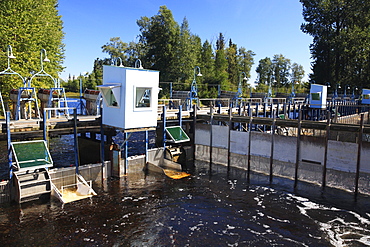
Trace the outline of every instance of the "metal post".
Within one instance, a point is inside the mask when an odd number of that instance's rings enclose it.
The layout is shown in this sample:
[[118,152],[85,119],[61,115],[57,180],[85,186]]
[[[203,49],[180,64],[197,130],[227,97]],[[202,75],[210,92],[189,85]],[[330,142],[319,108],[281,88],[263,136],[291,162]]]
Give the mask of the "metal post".
[[[264,107],[263,111],[263,115],[266,119],[267,114],[266,107],[267,105],[264,101],[263,105],[263,109]],[[263,130],[265,133],[266,129],[266,125],[263,125]]]
[[193,107],[193,136],[192,140],[193,150],[193,162],[195,162],[195,150],[196,152],[195,147],[195,134],[197,114],[197,105],[194,104]]
[[323,170],[322,183],[322,187],[325,188],[326,184],[327,165],[327,163],[328,148],[328,144],[330,133],[330,114],[331,116],[330,111],[327,111],[327,120],[326,131],[325,144],[324,159]]
[[147,164],[148,160],[148,147],[149,139],[148,130],[146,130],[145,133],[145,165]]
[[272,124],[271,129],[271,140],[270,157],[270,170],[269,179],[270,183],[272,183],[273,177],[273,166],[274,150],[274,140],[275,124],[276,121],[275,114],[272,115],[274,115]]
[[10,123],[10,113],[8,110],[6,113],[6,123],[7,139],[8,157],[9,174],[9,178],[12,179],[13,171],[12,166],[13,168],[12,161],[12,157],[11,140]]
[[[82,91],[82,80],[80,77],[80,114],[83,115],[83,101],[82,98],[83,100]],[[66,105],[66,102],[65,103]]]
[[[162,129],[162,136],[163,140],[162,142],[163,150],[165,150],[166,146],[166,106],[163,106],[162,117],[163,128]],[[166,153],[165,151],[164,153]]]
[[76,174],[79,174],[79,156],[78,141],[77,124],[77,108],[74,108],[73,112],[74,116],[74,148],[75,158]]
[[100,124],[100,136],[101,134],[100,140],[101,138],[100,145],[100,158],[102,166],[101,167],[101,178],[102,184],[104,187],[104,177],[105,159],[105,153],[104,146],[105,148],[104,141],[104,135],[103,118],[103,109],[101,109]]
[[362,112],[361,116],[359,132],[358,140],[358,144],[357,161],[356,169],[355,184],[355,197],[357,200],[358,191],[358,187],[360,171],[361,159],[362,140],[362,139],[364,124],[364,115]]
[[48,146],[49,146],[48,139],[48,133],[47,120],[48,118],[47,113],[48,111],[44,109],[43,114],[43,138],[47,145]]
[[295,177],[294,188],[298,187],[297,186],[298,180],[298,171],[300,156],[300,142],[301,128],[301,124],[302,112],[300,108],[299,110],[298,122],[297,135],[297,142],[296,155],[295,172]]
[[172,82],[170,82],[170,98],[169,105],[169,109],[172,109],[173,107],[173,100],[172,102],[173,97],[173,93]]
[[125,162],[125,169],[124,174],[126,175],[128,171],[128,140],[129,136],[127,132],[124,132],[125,144],[124,142],[125,153],[124,151],[125,155],[125,158],[124,156]]
[[212,132],[213,126],[213,105],[211,105],[210,110],[210,158],[209,156],[210,162],[210,166],[209,168],[211,173],[212,167],[212,160],[213,144],[213,130]]
[[249,184],[250,181],[250,175],[251,159],[251,138],[252,140],[251,136],[252,130],[251,132],[252,120],[253,118],[250,114],[249,124],[248,133],[249,131],[248,144],[248,156],[247,173],[247,180]]
[[179,105],[179,110],[178,114],[179,126],[182,127],[182,105]]
[[232,115],[232,108],[230,105],[229,110],[229,120],[228,137],[228,147],[227,164],[227,169],[228,173],[230,171],[231,155],[231,139],[230,141],[231,137],[232,123],[231,117]]

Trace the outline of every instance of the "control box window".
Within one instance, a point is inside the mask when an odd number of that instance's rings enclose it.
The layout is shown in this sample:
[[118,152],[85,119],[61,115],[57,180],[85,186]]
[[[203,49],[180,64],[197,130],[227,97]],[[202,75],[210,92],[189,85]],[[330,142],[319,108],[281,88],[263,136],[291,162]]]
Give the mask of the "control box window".
[[151,95],[152,89],[150,88],[137,87],[136,90],[135,108],[146,108],[151,107]]

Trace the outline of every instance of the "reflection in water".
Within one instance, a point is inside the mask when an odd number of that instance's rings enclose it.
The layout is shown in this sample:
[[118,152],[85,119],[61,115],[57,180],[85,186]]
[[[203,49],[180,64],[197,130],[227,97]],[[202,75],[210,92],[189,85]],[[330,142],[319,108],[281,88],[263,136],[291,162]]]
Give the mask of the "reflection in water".
[[370,227],[369,198],[361,196],[355,204],[352,196],[342,192],[328,190],[323,193],[312,185],[302,185],[294,192],[289,181],[281,180],[269,185],[267,177],[253,174],[250,183],[246,182],[245,171],[232,171],[228,177],[224,167],[215,166],[211,177],[208,171],[208,165],[197,162],[195,173],[190,177],[177,180],[170,179],[162,174],[149,174],[139,173],[108,182],[104,189],[97,190],[98,195],[89,199],[78,201],[63,205],[55,201],[47,202],[34,202],[26,204],[0,207],[0,237],[2,246],[151,246],[325,246],[353,246],[370,245]]

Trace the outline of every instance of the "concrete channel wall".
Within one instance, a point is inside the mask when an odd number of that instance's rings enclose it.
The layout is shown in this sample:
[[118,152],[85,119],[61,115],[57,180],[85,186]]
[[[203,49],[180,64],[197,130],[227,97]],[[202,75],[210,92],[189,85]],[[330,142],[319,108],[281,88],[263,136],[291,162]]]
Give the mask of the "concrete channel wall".
[[[230,141],[229,138],[229,127],[225,126],[202,124],[197,124],[195,136],[196,151],[195,156],[196,160],[210,161],[211,157],[210,151],[212,150],[212,163],[228,165],[228,143],[230,143],[230,166],[243,169],[247,169],[248,165],[248,153],[250,156],[250,165],[251,171],[260,172],[267,174],[273,174],[273,176],[282,176],[295,179],[296,160],[299,156],[298,169],[298,179],[303,181],[320,184],[323,184],[323,178],[325,158],[325,138],[321,137],[305,136],[301,136],[299,144],[300,153],[297,157],[297,148],[298,142],[297,137],[291,136],[272,135],[269,133],[251,132],[251,145],[249,153],[249,138],[250,132],[230,131]],[[356,172],[358,152],[358,144],[354,143],[328,140],[325,185],[352,191],[354,191],[356,178]],[[358,191],[362,193],[370,194],[370,143],[364,141],[362,144],[359,174]],[[272,172],[270,166],[270,159],[272,155]],[[209,148],[212,142],[212,149]],[[212,141],[210,138],[212,134]]]

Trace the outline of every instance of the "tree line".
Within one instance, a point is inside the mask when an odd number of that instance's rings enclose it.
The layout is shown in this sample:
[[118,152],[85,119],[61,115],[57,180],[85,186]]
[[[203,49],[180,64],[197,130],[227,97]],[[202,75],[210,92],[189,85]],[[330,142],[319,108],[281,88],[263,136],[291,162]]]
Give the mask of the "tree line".
[[306,22],[301,25],[301,30],[313,37],[313,42],[310,47],[312,58],[312,73],[310,77],[311,82],[326,85],[331,85],[333,89],[340,85],[344,88],[347,84],[352,87],[364,88],[365,87],[370,87],[370,1],[358,0],[300,0],[303,7],[303,17]]
[[[236,91],[239,83],[243,83],[243,89],[251,87],[251,82],[240,81],[242,71],[246,73],[246,78],[250,79],[255,53],[243,47],[239,47],[230,39],[226,40],[223,34],[219,33],[214,45],[207,40],[202,42],[199,36],[191,32],[186,17],[180,25],[175,21],[171,11],[165,6],[161,6],[157,14],[151,17],[141,17],[137,22],[139,29],[138,41],[126,43],[118,37],[114,37],[102,46],[102,51],[110,57],[95,60],[93,70],[90,74],[70,79],[71,90],[76,90],[79,84],[78,80],[82,80],[87,87],[92,88],[101,83],[103,64],[113,64],[120,65],[122,60],[124,66],[133,67],[136,60],[140,59],[145,68],[160,71],[160,82],[172,82],[174,90],[189,90],[190,85],[194,78],[194,66],[200,66],[203,77],[196,78],[200,97],[217,97],[218,86],[221,90]],[[291,61],[282,55],[275,55],[269,67],[265,62],[268,58],[260,60],[257,71],[259,78],[257,83],[262,85],[268,83],[265,79],[270,77],[269,72],[274,78],[274,86],[287,88],[293,77],[297,84],[302,82],[304,71],[302,66],[295,63],[291,65]],[[170,87],[163,84],[161,94],[168,97]],[[262,86],[256,89],[264,90]]]
[[[141,60],[145,68],[160,70],[160,82],[173,82],[175,90],[188,90],[193,79],[195,66],[200,66],[203,77],[196,78],[201,97],[217,97],[217,85],[223,89],[235,91],[240,80],[240,73],[244,71],[249,79],[254,59],[255,53],[234,43],[231,39],[226,40],[223,34],[219,34],[214,44],[205,39],[203,43],[199,36],[192,33],[185,17],[180,25],[175,21],[171,11],[165,6],[161,6],[157,14],[151,17],[142,17],[136,21],[139,28],[138,40],[125,43],[118,37],[111,38],[101,49],[110,57],[94,60],[93,72],[76,77],[70,77],[66,86],[70,90],[77,91],[80,78],[85,87],[93,89],[102,82],[102,65],[123,62],[124,66],[133,66],[137,59]],[[370,87],[370,1],[356,0],[299,0],[302,4],[304,22],[300,29],[314,38],[310,47],[312,58],[312,72],[310,76],[310,83],[331,84],[333,89],[337,85],[363,88]],[[0,57],[0,71],[8,70],[8,50],[9,44],[16,58],[10,60],[11,69],[28,78],[41,70],[43,66],[50,75],[56,78],[63,69],[64,52],[62,19],[57,10],[58,0],[1,0],[0,5],[0,46],[2,50]],[[256,90],[266,91],[266,86],[271,86],[287,92],[290,86],[301,82],[304,72],[302,66],[291,61],[280,54],[275,54],[272,58],[266,57],[258,62],[256,73],[258,74]],[[13,88],[21,87],[25,83],[13,74],[0,75],[0,90],[5,95]],[[46,77],[40,77],[32,81],[34,87],[51,87],[53,82]],[[41,49],[45,49],[50,62],[41,63]],[[168,95],[168,87],[163,87],[163,93]],[[253,83],[249,81],[242,87],[247,88]]]
[[[62,41],[64,34],[62,30],[63,24],[57,9],[58,0],[0,0],[0,45],[1,49],[0,56],[0,72],[9,73],[0,75],[0,90],[6,98],[11,89],[23,86],[24,81],[18,76],[11,72],[15,72],[19,74],[27,80],[36,73],[41,71],[43,66],[45,72],[58,79],[58,75],[63,69],[64,49],[64,45]],[[34,77],[31,84],[36,87],[48,87],[53,86],[53,81],[48,77],[43,76],[39,77]],[[8,69],[8,55],[12,50],[14,58],[9,58],[10,69]],[[51,62],[41,62],[41,55],[43,60],[47,57]],[[43,48],[46,52],[40,52]]]

